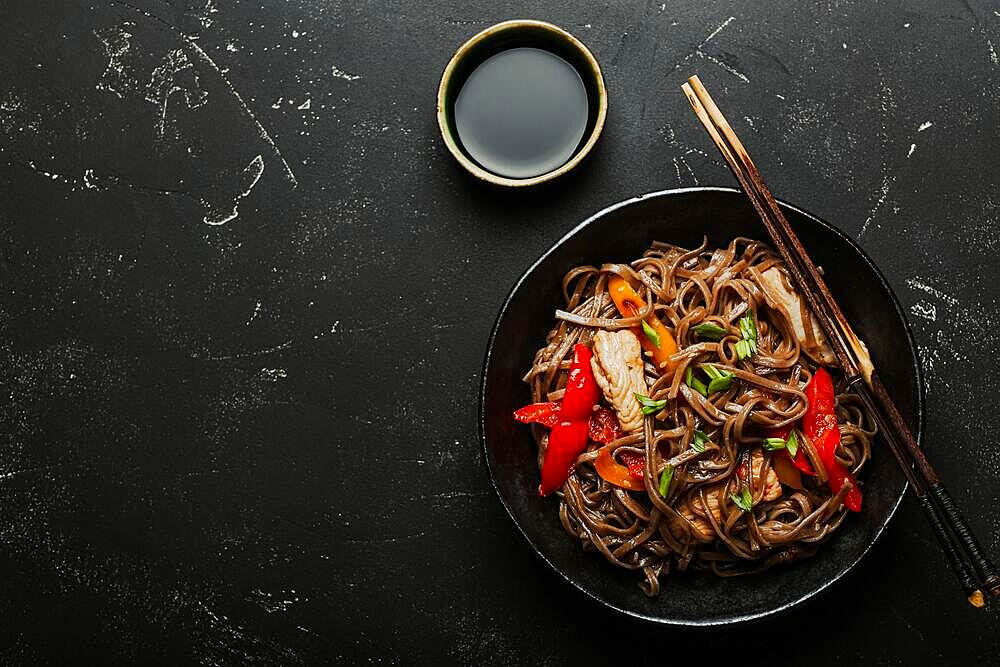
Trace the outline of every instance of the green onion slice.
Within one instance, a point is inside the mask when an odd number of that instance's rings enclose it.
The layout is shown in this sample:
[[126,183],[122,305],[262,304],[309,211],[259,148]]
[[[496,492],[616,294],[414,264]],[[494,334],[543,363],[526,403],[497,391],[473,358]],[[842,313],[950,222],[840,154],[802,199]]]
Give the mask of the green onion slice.
[[786,442],[784,439],[780,438],[769,437],[764,439],[764,448],[769,451],[774,451],[786,448]]
[[708,436],[702,430],[695,430],[693,438],[690,446],[697,452],[701,453],[705,451],[706,445],[710,443]]
[[655,400],[641,394],[635,393],[634,395],[642,407],[642,413],[645,415],[649,415],[657,413],[665,407],[667,403],[667,399]]
[[660,339],[659,335],[653,327],[644,320],[641,323],[643,332],[658,350],[660,347]]
[[694,375],[692,368],[689,365],[686,370],[685,379],[685,383],[690,387],[705,397],[708,395],[708,390],[705,384]]
[[707,340],[718,341],[726,334],[726,329],[723,328],[713,323],[708,322],[704,322],[691,328],[691,331],[700,338]]
[[796,458],[798,447],[798,443],[796,433],[793,429],[789,434],[788,438],[786,442],[785,446],[789,454],[792,458]]
[[750,512],[753,506],[753,500],[751,492],[748,488],[743,488],[739,495],[733,494],[730,495],[730,499],[744,512]]
[[659,492],[662,498],[666,498],[672,478],[674,470],[674,467],[669,465],[664,468],[659,481]]

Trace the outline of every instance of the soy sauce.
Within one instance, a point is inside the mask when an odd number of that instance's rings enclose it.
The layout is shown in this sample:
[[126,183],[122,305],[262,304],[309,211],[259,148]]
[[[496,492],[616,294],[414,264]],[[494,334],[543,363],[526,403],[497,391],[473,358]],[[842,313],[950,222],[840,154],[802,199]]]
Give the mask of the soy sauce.
[[487,170],[508,178],[528,178],[552,171],[569,161],[576,152],[587,128],[589,111],[587,90],[578,71],[560,56],[540,48],[518,47],[499,52],[478,65],[462,86],[455,101],[455,126],[462,145],[469,156]]

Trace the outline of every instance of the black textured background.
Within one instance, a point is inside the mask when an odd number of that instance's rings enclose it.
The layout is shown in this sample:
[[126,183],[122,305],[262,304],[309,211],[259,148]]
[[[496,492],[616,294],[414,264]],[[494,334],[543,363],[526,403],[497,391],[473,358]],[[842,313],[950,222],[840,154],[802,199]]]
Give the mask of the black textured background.
[[[530,262],[573,224],[605,205],[636,194],[678,185],[731,183],[677,89],[686,76],[698,72],[736,125],[776,192],[842,227],[876,257],[911,315],[928,383],[927,449],[990,551],[1000,553],[996,333],[1000,325],[998,134],[1000,5],[982,0],[903,2],[343,2],[198,0],[94,2],[7,0],[0,7],[0,655],[4,662],[117,660],[215,663],[347,661],[557,663],[570,659],[668,664],[685,651],[743,662],[951,664],[994,660],[1000,649],[999,615],[966,606],[912,499],[860,569],[832,591],[783,619],[731,631],[688,632],[637,625],[605,613],[558,581],[522,544],[489,487],[475,434],[475,397],[487,331],[508,288]],[[585,40],[604,67],[610,98],[608,125],[593,159],[575,176],[545,191],[515,194],[478,188],[451,162],[436,133],[433,93],[452,50],[476,30],[513,16],[551,19]]]

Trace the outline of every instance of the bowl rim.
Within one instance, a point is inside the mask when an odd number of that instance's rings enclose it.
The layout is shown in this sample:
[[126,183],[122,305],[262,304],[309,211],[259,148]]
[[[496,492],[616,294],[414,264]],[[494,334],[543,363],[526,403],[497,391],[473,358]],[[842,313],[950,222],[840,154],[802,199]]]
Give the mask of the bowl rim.
[[[512,19],[492,25],[477,33],[464,42],[450,58],[442,74],[438,88],[436,104],[436,115],[440,134],[449,152],[464,169],[478,178],[494,185],[510,187],[528,187],[553,180],[573,170],[589,155],[603,132],[608,108],[608,95],[601,67],[590,49],[579,39],[567,31],[549,22],[531,19]],[[584,145],[572,155],[569,160],[555,169],[529,178],[512,178],[499,175],[485,169],[476,163],[460,149],[447,119],[446,94],[456,67],[474,47],[504,32],[525,28],[537,28],[551,33],[561,39],[585,59],[596,84],[598,108],[594,125]]]
[[[813,598],[852,572],[878,541],[897,512],[909,486],[905,478],[899,495],[869,543],[837,574],[813,590],[777,607],[763,611],[721,619],[691,620],[653,616],[615,605],[579,584],[554,564],[531,539],[499,489],[494,469],[491,463],[486,439],[485,408],[487,374],[500,322],[506,313],[514,296],[531,273],[563,244],[582,229],[611,212],[650,199],[693,193],[715,193],[744,196],[738,188],[719,186],[697,186],[655,191],[614,203],[592,214],[557,240],[521,274],[509,291],[492,325],[481,372],[478,407],[478,429],[483,458],[493,489],[511,520],[536,555],[563,580],[587,597],[622,615],[658,625],[684,627],[715,627],[743,623],[781,614]],[[897,296],[879,268],[857,242],[838,228],[804,209],[780,199],[776,199],[780,206],[808,218],[833,233],[853,248],[872,271],[886,292],[901,321],[917,385],[915,408],[917,446],[922,446],[925,422],[925,388],[923,375],[911,326]]]

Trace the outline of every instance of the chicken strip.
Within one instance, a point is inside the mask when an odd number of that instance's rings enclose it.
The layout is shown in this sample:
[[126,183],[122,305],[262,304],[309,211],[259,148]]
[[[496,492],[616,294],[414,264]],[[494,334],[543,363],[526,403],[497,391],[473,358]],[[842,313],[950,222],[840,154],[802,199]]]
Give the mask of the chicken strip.
[[[721,522],[721,511],[719,503],[719,495],[725,485],[717,485],[703,489],[708,508],[707,513],[701,501],[700,494],[694,493],[676,508],[679,514],[689,521],[694,527],[694,538],[700,542],[709,542],[715,538],[716,534],[711,522],[704,516],[710,512],[716,522]],[[672,535],[679,540],[684,540],[687,534],[687,530],[683,524],[675,518],[670,527]]]
[[[782,492],[782,487],[773,467],[768,469],[767,475],[765,480],[763,480],[764,490],[763,501],[769,501],[775,500],[781,496]],[[761,475],[764,463],[764,455],[763,451],[759,449],[754,449],[751,454],[751,463],[752,485],[755,491],[762,485]]]
[[[704,489],[707,511],[701,500],[700,494],[694,493],[676,508],[679,514],[689,521],[694,526],[694,538],[700,542],[711,542],[716,536],[715,530],[706,516],[710,513],[717,523],[721,523],[720,495],[725,485],[715,485]],[[763,481],[764,489],[763,501],[777,500],[782,494],[782,487],[773,469],[769,469],[766,477]],[[753,489],[758,489],[762,483],[761,477],[764,463],[764,453],[759,449],[755,449],[750,456]],[[671,533],[678,539],[683,540],[687,533],[681,522],[675,519],[671,526]]]
[[644,416],[635,394],[646,394],[647,388],[643,370],[643,363],[640,342],[631,331],[623,329],[618,331],[600,331],[595,334],[593,348],[594,354],[591,363],[595,379],[602,390],[605,398],[614,408],[624,433],[642,429]]
[[759,274],[761,287],[768,305],[783,315],[790,326],[803,352],[822,365],[831,365],[837,363],[834,353],[822,330],[804,301],[792,288],[786,274],[776,265]]

